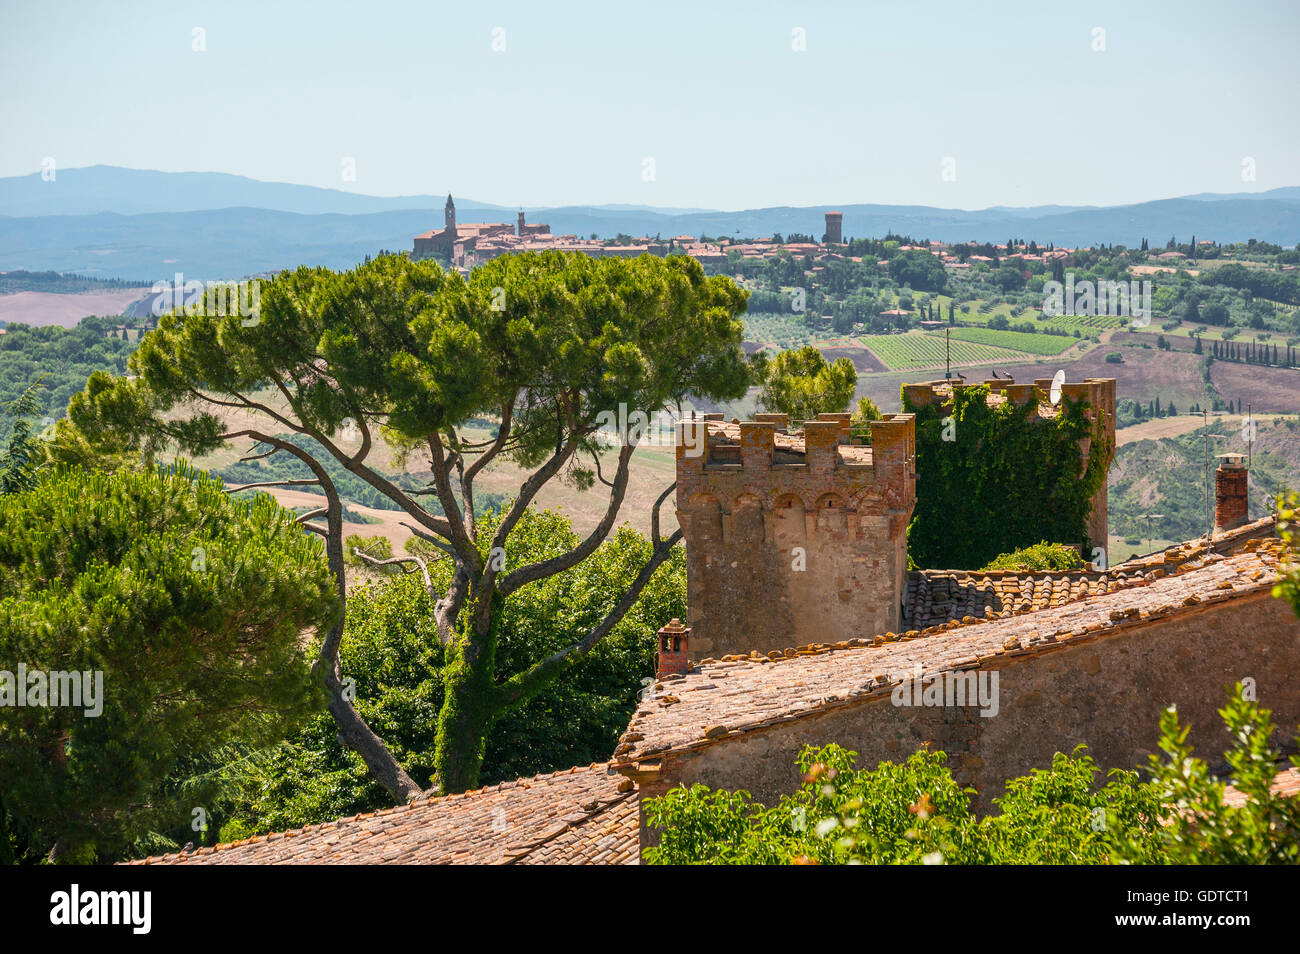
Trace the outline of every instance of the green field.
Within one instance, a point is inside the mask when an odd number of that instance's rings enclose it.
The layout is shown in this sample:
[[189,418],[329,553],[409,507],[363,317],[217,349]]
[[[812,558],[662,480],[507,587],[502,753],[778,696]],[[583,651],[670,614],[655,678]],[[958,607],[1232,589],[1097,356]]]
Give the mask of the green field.
[[1104,315],[1092,316],[1070,315],[1054,316],[1044,319],[1039,315],[1035,317],[1035,325],[1070,331],[1078,330],[1084,335],[1095,334],[1103,330],[1114,328],[1126,328],[1131,322],[1131,318],[1120,316],[1108,316]]
[[797,348],[812,342],[814,337],[813,333],[806,323],[802,315],[789,314],[755,313],[742,315],[745,340],[774,346],[783,349]]
[[[908,333],[895,335],[861,335],[857,340],[872,352],[892,370],[901,370],[944,366],[946,343],[942,335]],[[951,360],[954,365],[981,363],[1019,363],[1030,357],[1021,351],[961,340],[954,337],[951,343]]]
[[974,328],[960,327],[950,330],[952,339],[997,347],[1039,355],[1056,355],[1079,343],[1079,339],[1058,335],[995,330],[986,328]]
[[[971,310],[965,312],[959,304],[954,317],[960,324],[985,326],[995,316],[1002,316],[1012,323],[1032,322],[1038,329],[1047,328],[1059,329],[1071,332],[1078,330],[1082,336],[1089,336],[1109,328],[1121,328],[1127,326],[1131,319],[1118,316],[1088,316],[1074,315],[1046,316],[1036,307],[1027,308],[1022,305],[1002,303],[993,306],[986,312],[981,312],[982,300],[965,302]],[[943,318],[947,318],[950,297],[945,295],[932,296],[941,305]]]

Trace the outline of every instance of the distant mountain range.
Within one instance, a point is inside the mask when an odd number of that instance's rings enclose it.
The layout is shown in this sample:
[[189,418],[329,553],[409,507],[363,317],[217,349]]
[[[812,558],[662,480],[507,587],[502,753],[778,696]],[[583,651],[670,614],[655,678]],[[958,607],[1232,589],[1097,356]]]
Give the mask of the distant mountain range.
[[[409,249],[413,235],[442,225],[444,196],[374,197],[330,189],[260,181],[222,173],[173,173],[96,166],[58,171],[54,181],[44,181],[39,174],[0,179],[0,269],[75,271],[99,276],[150,280],[170,277],[176,270],[198,279],[235,277],[304,264],[348,267],[380,249]],[[1137,244],[1143,237],[1161,245],[1172,235],[1225,242],[1253,238],[1290,246],[1300,241],[1300,186],[1255,193],[1203,194],[1115,207],[1067,206],[997,207],[976,211],[875,204],[769,208],[731,212],[624,205],[524,207],[530,222],[548,222],[553,232],[612,237],[619,233],[668,237],[680,234],[755,237],[794,232],[821,236],[826,210],[841,210],[845,237],[878,237],[890,232],[943,241],[1004,241],[1011,237],[1069,246],[1103,243]],[[515,207],[457,198],[457,221],[513,222]]]
[[[40,173],[0,179],[0,216],[33,217],[52,215],[88,216],[103,212],[126,214],[189,212],[233,208],[253,208],[304,214],[360,214],[442,208],[447,194],[377,197],[340,190],[264,181],[223,173],[172,173],[100,165],[56,171],[53,181],[45,181]],[[662,208],[640,205],[611,204],[589,207],[595,211],[686,214],[716,210],[689,208]],[[457,211],[494,211],[500,220],[511,219],[520,207],[494,204],[456,196]],[[536,211],[544,207],[522,206],[524,212]]]

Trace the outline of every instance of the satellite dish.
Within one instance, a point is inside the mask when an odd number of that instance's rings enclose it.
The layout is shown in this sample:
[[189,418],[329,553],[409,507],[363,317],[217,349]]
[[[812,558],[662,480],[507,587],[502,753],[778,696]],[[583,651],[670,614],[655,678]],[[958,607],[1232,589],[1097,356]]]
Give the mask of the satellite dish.
[[1062,370],[1058,370],[1052,380],[1049,397],[1050,403],[1054,406],[1060,402],[1062,388],[1065,382],[1065,372]]

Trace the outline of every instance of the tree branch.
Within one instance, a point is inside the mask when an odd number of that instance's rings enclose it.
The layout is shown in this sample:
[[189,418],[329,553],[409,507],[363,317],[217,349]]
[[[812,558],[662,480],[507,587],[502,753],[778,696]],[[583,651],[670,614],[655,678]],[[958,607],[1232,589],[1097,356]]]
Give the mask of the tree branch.
[[659,567],[668,557],[674,545],[681,539],[682,532],[679,528],[668,538],[655,546],[650,559],[604,619],[581,640],[539,662],[529,669],[513,677],[502,684],[495,701],[498,708],[503,709],[529,699],[564,671],[578,664],[625,616]]
[[606,511],[596,528],[576,547],[556,557],[528,565],[509,573],[500,581],[499,590],[504,597],[530,582],[553,575],[577,564],[590,555],[607,537],[616,519],[625,495],[630,473],[630,461],[636,445],[625,443],[620,449],[617,469]]
[[399,522],[399,525],[410,530],[417,537],[437,547],[453,557],[457,556],[455,551],[450,544],[424,531],[405,522]]
[[244,490],[264,487],[287,486],[320,485],[321,481],[317,479],[292,479],[288,480],[271,481],[251,483],[222,489],[224,493],[236,493]]
[[660,510],[663,503],[676,488],[677,484],[674,480],[661,494],[654,503],[651,513],[651,543],[657,545],[660,541]]
[[463,479],[465,483],[470,484],[477,475],[492,459],[498,455],[505,446],[509,438],[513,412],[513,406],[518,395],[513,393],[504,405],[497,436],[491,445],[466,469]]
[[[380,475],[357,458],[344,452],[323,432],[298,424],[264,404],[253,401],[236,391],[235,396],[239,402],[221,401],[189,387],[190,393],[200,400],[227,407],[243,407],[259,411],[298,434],[312,437],[332,456],[348,470],[394,501],[414,519],[435,532],[450,536],[450,528],[447,522],[431,515],[416,501],[412,499],[395,484]],[[275,384],[293,408],[294,402],[282,384],[276,379]],[[300,449],[281,441],[277,444],[283,448],[293,447],[296,451]]]
[[440,501],[446,514],[448,529],[441,534],[449,539],[455,550],[455,557],[464,563],[471,572],[476,574],[479,568],[480,556],[476,545],[470,537],[450,481],[450,466],[440,437],[435,433],[428,435],[426,440],[431,460],[431,470]]
[[416,565],[423,579],[426,591],[434,600],[439,598],[433,586],[428,569],[427,563],[421,558],[413,556],[398,557],[380,560],[373,557],[358,548],[353,547],[353,554],[369,565],[377,567],[389,565],[412,563]]
[[279,447],[274,447],[264,453],[251,455],[240,458],[240,462],[247,462],[261,459],[269,457],[280,451]]

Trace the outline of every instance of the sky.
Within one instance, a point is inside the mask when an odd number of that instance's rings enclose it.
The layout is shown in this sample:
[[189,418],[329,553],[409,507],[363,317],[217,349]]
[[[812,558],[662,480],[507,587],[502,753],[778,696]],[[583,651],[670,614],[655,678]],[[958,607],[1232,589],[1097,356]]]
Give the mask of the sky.
[[974,209],[998,205],[1114,205],[1202,192],[1258,191],[1300,184],[1300,2],[1121,2],[725,3],[721,2],[379,3],[24,2],[0,0],[0,177],[37,172],[47,156],[63,169],[98,163],[168,171],[215,171],[377,195],[447,193],[505,205],[628,204],[723,209],[863,203],[908,204]]

